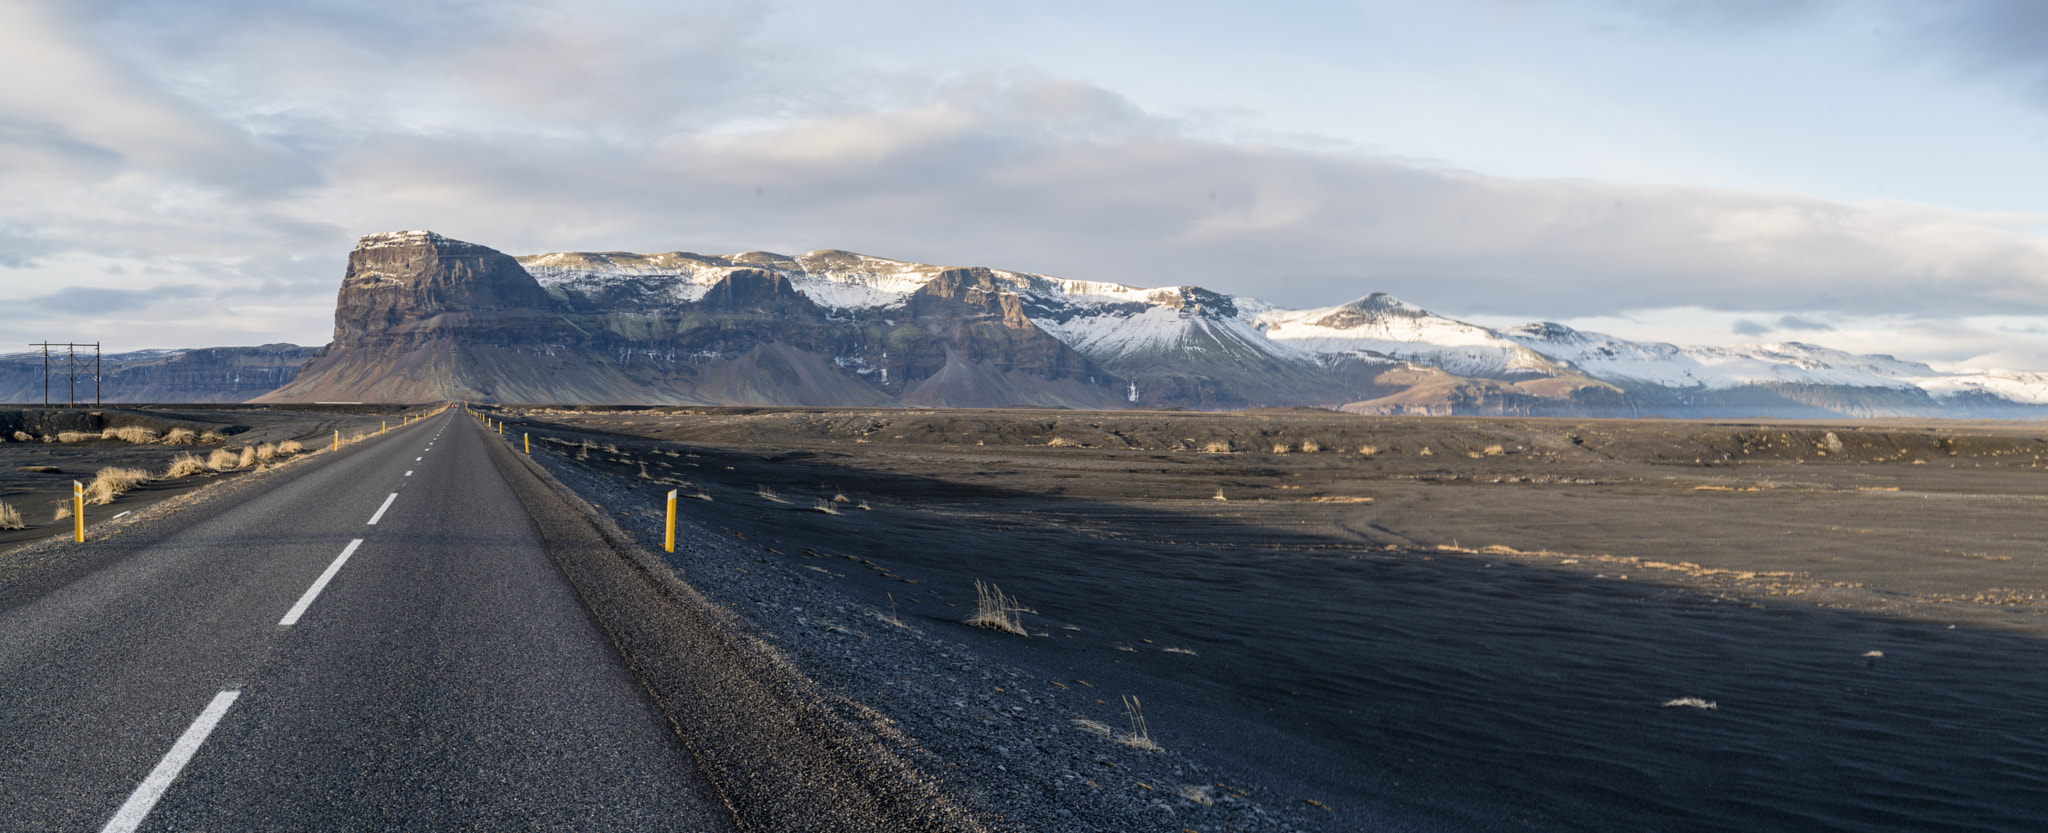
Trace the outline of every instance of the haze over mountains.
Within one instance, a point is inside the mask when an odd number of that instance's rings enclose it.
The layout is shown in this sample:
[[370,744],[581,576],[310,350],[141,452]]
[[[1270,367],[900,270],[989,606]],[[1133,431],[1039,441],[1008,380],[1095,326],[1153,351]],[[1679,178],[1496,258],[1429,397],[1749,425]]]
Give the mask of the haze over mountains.
[[[160,370],[145,383],[125,382],[108,399],[304,401],[476,401],[480,402],[1227,409],[1305,405],[1362,413],[1714,417],[1942,416],[2023,417],[2048,414],[2048,374],[1944,374],[1920,363],[1793,343],[1727,348],[1633,342],[1544,322],[1497,330],[1459,322],[1377,293],[1334,306],[1298,311],[1189,286],[1150,289],[994,269],[939,267],[825,249],[803,255],[587,252],[513,256],[422,230],[366,235],[352,253],[337,302],[335,340],[320,351],[285,346],[150,354],[159,369],[231,360],[273,369],[189,379]],[[0,390],[24,390],[21,363],[0,360]]]

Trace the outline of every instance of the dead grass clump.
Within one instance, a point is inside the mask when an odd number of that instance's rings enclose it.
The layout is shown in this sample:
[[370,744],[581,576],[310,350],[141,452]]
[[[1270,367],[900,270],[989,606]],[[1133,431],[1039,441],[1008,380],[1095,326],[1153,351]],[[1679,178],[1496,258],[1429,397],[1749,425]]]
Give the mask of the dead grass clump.
[[1272,448],[1272,452],[1276,454],[1283,454],[1290,453],[1292,449],[1290,445],[1285,443],[1275,443]]
[[1363,445],[1359,448],[1358,453],[1363,456],[1374,456],[1382,450],[1376,446],[1368,444],[1369,445]]
[[1118,742],[1133,748],[1148,751],[1157,751],[1162,748],[1150,738],[1139,700],[1135,697],[1123,696],[1126,715],[1131,725],[1131,731],[1117,738]]
[[1322,448],[1321,444],[1317,441],[1313,439],[1309,439],[1302,442],[1301,451],[1308,453],[1313,453],[1320,452]]
[[193,444],[199,441],[199,435],[194,430],[183,428],[176,428],[164,435],[160,442],[164,444],[179,445]]
[[207,473],[209,470],[204,460],[195,454],[185,453],[175,456],[162,479],[174,479]]
[[155,430],[139,426],[124,426],[122,427],[104,429],[101,435],[102,439],[119,440],[133,444],[147,444],[157,442],[159,435]]
[[276,444],[270,443],[264,443],[254,448],[254,456],[258,462],[268,463],[274,460],[278,457],[278,453]]
[[873,612],[874,618],[885,623],[908,630],[912,628],[902,621],[892,594],[887,594],[893,606],[890,612],[885,615],[878,611]]
[[1663,707],[1687,707],[1708,710],[1718,710],[1717,702],[1709,701],[1696,697],[1682,697],[1663,703]]
[[304,453],[304,446],[296,440],[287,440],[277,445],[277,453],[281,455],[294,455]]
[[833,503],[823,499],[819,499],[814,507],[814,510],[829,515],[841,515],[841,510]]
[[255,466],[258,462],[258,455],[255,447],[251,446],[245,446],[241,451],[237,461],[237,467],[242,468],[250,468]]
[[227,471],[239,467],[239,455],[228,449],[222,448],[213,450],[206,460],[207,467],[216,471]]
[[31,442],[35,440],[34,436],[24,431],[16,430],[12,435],[14,440],[18,442]]
[[974,616],[964,622],[970,625],[1025,636],[1029,635],[1022,625],[1018,613],[1031,611],[1017,604],[1017,600],[1004,594],[997,586],[976,580],[975,585],[978,593],[977,610]]
[[831,499],[833,503],[852,503],[851,499],[842,493],[836,493]]
[[56,502],[55,511],[53,515],[53,521],[61,521],[69,519],[73,517],[72,499],[64,499]]
[[94,480],[85,487],[85,501],[93,505],[106,505],[112,503],[117,496],[150,479],[147,472],[139,469],[112,467],[105,467],[100,470]]
[[1082,447],[1082,444],[1062,437],[1056,436],[1045,444],[1050,447]]
[[57,434],[57,441],[61,443],[78,443],[98,440],[103,438],[98,434],[83,432],[62,431]]
[[219,443],[224,443],[227,437],[209,429],[199,436],[199,442],[208,444]]
[[1500,444],[1491,444],[1484,448],[1483,453],[1486,456],[1501,456],[1505,454],[1505,448]]
[[26,524],[17,510],[4,502],[0,502],[0,530],[18,530],[26,528]]
[[767,500],[779,503],[787,503],[787,501],[778,495],[771,489],[764,485],[757,485],[757,496]]
[[1201,449],[1201,453],[1232,453],[1234,450],[1231,444],[1227,441],[1212,441],[1205,444]]

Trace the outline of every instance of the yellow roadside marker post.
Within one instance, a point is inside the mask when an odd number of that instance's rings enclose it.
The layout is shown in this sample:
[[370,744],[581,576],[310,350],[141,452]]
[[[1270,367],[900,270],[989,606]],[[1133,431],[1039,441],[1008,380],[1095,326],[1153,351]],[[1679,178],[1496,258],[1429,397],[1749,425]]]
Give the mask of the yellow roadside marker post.
[[667,496],[667,507],[665,549],[668,553],[673,553],[675,549],[675,535],[677,490],[671,490]]
[[341,445],[341,438],[338,429],[334,433],[334,441],[333,448],[339,449]]
[[388,420],[383,420],[385,421],[380,421],[380,433],[388,432]]
[[85,538],[83,516],[84,508],[84,488],[80,482],[74,480],[74,496],[75,542],[83,542]]
[[530,440],[530,434],[524,434],[522,435],[524,446],[524,452],[530,454],[531,449]]

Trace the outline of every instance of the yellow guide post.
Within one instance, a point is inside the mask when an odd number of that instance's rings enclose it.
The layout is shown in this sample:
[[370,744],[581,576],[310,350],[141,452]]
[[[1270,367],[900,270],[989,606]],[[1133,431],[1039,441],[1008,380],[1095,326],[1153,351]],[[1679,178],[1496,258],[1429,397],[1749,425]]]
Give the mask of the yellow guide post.
[[341,444],[341,438],[338,429],[334,433],[334,442],[333,447],[338,449]]
[[675,548],[675,535],[677,490],[671,490],[667,496],[667,509],[665,547],[666,552],[674,553]]
[[388,420],[383,420],[385,421],[380,421],[380,433],[388,431]]
[[522,435],[524,446],[524,452],[530,454],[531,449],[530,440],[530,434],[524,434]]
[[81,482],[74,480],[74,498],[75,542],[83,542],[85,538],[83,516],[84,508],[84,488]]
[[502,422],[500,422],[497,427],[498,435],[502,436],[504,432]]

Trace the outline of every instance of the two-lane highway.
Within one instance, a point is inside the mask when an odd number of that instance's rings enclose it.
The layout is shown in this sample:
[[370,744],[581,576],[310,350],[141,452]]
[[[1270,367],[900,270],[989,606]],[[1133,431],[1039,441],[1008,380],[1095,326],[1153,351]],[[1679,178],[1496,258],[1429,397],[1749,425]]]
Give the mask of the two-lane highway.
[[57,586],[0,593],[0,829],[211,830],[331,829],[731,829],[731,817],[543,549],[529,515],[484,453],[489,437],[458,411],[452,411],[268,477],[265,490],[237,506],[202,506],[210,516],[158,537],[102,543],[122,550]]

